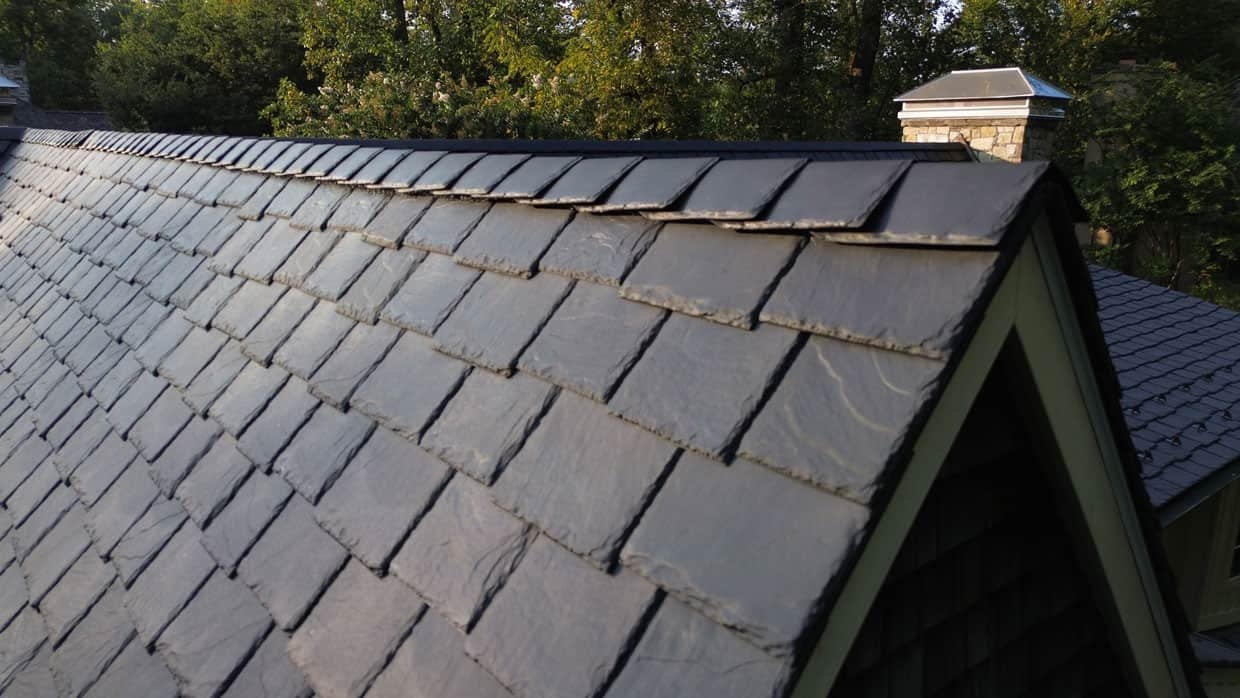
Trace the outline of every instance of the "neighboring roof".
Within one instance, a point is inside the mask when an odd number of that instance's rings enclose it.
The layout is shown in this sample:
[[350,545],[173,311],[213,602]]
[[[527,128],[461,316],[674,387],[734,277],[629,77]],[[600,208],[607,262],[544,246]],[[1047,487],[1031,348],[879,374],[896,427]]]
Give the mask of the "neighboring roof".
[[1240,331],[1240,314],[1213,304],[1100,266],[1090,267],[1099,304],[1099,316],[1122,391],[1125,418],[1141,461],[1146,488],[1164,523],[1170,522],[1231,482],[1240,472],[1240,348],[1235,339]]
[[1206,633],[1192,633],[1192,645],[1198,659],[1203,667],[1224,667],[1228,668],[1240,667],[1240,649],[1225,641]]
[[19,101],[14,111],[14,125],[21,127],[51,129],[83,130],[96,129],[111,129],[113,126],[107,112],[95,111],[47,110],[36,107],[28,102]]
[[15,89],[21,86],[12,80],[0,74],[0,89]]
[[1038,98],[1058,100],[1071,100],[1072,96],[1065,91],[1016,67],[953,71],[896,97],[894,101],[902,102],[1010,98]]
[[890,148],[905,159],[822,160],[717,150],[595,155],[569,144],[528,154],[365,145],[146,134],[33,132],[0,165],[0,382],[0,492],[12,554],[0,573],[0,681],[53,681],[93,695],[250,694],[253,686],[311,687],[321,696],[396,695],[785,695],[948,374],[1029,225],[1022,213],[1055,176],[1046,166],[909,162],[926,149]]

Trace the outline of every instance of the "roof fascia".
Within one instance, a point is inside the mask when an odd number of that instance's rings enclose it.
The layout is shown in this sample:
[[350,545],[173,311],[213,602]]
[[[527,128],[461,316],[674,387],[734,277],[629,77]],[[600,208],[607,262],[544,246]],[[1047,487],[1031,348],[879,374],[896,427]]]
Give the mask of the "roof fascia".
[[1157,512],[1160,523],[1165,528],[1217,495],[1238,479],[1240,479],[1240,458],[1219,469],[1184,492],[1168,501]]

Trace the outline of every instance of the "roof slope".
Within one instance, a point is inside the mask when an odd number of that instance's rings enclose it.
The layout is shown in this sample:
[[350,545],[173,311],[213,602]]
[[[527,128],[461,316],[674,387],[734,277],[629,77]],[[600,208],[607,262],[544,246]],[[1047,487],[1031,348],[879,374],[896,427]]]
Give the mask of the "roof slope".
[[[727,157],[493,153],[153,134],[29,132],[0,166],[0,388],[0,501],[4,501],[0,603],[0,680],[100,695],[256,695],[361,696],[783,695],[873,519],[875,508],[1006,262],[999,245],[1046,168],[872,160],[846,162],[731,154]],[[975,193],[969,209],[941,206],[962,186]]]
[[1240,462],[1240,436],[1236,436],[1240,411],[1240,348],[1234,340],[1240,330],[1240,314],[1122,273],[1096,266],[1090,268],[1098,301],[1099,317],[1120,385],[1125,417],[1142,465],[1144,482],[1153,504],[1162,511],[1164,522],[1177,517],[1231,481]]

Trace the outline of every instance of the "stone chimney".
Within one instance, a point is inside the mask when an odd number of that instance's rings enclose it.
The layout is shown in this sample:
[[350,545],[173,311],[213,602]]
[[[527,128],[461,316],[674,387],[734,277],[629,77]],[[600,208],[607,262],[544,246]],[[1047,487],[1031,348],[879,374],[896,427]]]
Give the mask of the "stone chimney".
[[1017,68],[1006,68],[953,71],[895,98],[901,105],[900,117],[904,142],[965,142],[972,148],[981,160],[1016,162],[1051,159],[1054,130],[1065,114],[1064,107],[1073,98],[1067,92]]

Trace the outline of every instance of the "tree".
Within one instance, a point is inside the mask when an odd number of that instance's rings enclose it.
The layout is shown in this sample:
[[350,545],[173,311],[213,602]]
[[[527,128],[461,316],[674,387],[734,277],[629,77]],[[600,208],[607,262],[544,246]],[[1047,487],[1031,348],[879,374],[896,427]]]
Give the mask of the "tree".
[[96,106],[89,78],[95,61],[95,41],[100,34],[99,15],[105,9],[91,0],[0,0],[0,54],[12,59],[25,61],[33,101],[39,106],[49,108],[84,109]]

